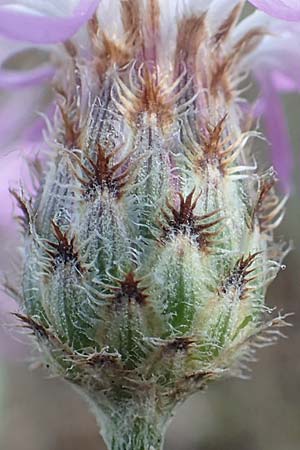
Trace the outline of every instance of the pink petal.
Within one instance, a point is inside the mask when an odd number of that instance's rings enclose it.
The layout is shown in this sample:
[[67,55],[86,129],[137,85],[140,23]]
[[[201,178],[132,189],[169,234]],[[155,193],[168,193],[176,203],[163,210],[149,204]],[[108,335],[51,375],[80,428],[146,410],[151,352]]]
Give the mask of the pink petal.
[[42,15],[37,12],[20,8],[19,12],[13,5],[0,5],[0,34],[8,38],[35,43],[51,43],[62,42],[70,37],[91,17],[97,8],[100,0],[80,0],[78,5],[70,16],[63,17],[59,17],[47,15]]
[[249,2],[266,13],[272,16],[282,19],[290,21],[300,21],[300,5],[299,0],[249,0]]
[[44,103],[45,101],[45,93],[41,87],[35,87],[37,86],[15,92],[5,96],[1,99],[0,118],[0,150],[4,150],[7,154],[11,149],[12,143],[17,141],[21,138],[21,134],[29,127],[30,129],[37,119],[39,112],[45,109]]
[[278,174],[281,185],[285,192],[290,192],[291,188],[291,183],[293,168],[293,153],[284,111],[282,105],[278,92],[272,82],[271,77],[267,76],[265,78],[260,80],[261,84],[263,111],[263,118],[267,136],[271,146],[271,154],[274,167]]
[[16,87],[21,88],[30,86],[42,83],[49,80],[54,76],[55,72],[54,68],[48,65],[43,66],[32,70],[23,71],[0,70],[0,88],[5,89],[11,89]]
[[[55,72],[55,70],[50,61],[50,58],[49,47],[45,48],[41,46],[34,47],[32,44],[26,44],[9,40],[1,37],[0,42],[0,88],[5,89],[11,89],[16,87],[20,88],[42,83],[52,78]],[[49,61],[43,61],[40,65],[28,70],[23,70],[21,66],[19,70],[12,70],[4,66],[12,60],[24,61],[28,56],[27,51],[34,51],[35,49],[43,52],[44,56],[49,59]]]
[[296,80],[292,77],[288,76],[284,73],[281,72],[277,70],[274,70],[271,75],[272,77],[272,81],[273,85],[278,91],[283,93],[287,93],[295,91],[299,91],[300,85],[300,79],[297,84]]

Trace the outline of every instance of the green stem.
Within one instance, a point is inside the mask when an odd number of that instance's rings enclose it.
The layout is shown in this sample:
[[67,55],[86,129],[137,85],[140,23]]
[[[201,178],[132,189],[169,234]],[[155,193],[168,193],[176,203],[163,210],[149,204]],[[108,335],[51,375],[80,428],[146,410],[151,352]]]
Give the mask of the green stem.
[[146,419],[139,417],[131,424],[127,424],[125,430],[124,428],[122,422],[118,428],[118,423],[103,435],[109,450],[162,450],[163,446],[163,434],[161,430],[157,429],[155,425],[147,423]]
[[106,444],[108,450],[162,450],[163,446],[165,431],[168,417],[162,415],[157,410],[154,403],[149,399],[144,398],[144,402],[129,400],[130,399],[105,403],[102,398],[99,404],[95,398],[92,401],[92,406],[101,429],[101,433]]

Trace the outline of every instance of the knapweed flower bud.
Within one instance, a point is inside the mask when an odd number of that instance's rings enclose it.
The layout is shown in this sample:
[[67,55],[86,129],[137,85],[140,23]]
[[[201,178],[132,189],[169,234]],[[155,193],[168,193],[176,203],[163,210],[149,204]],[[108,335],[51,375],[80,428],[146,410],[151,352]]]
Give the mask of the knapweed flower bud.
[[272,172],[260,173],[252,155],[249,141],[256,133],[248,130],[245,109],[240,107],[238,86],[245,68],[244,62],[265,34],[260,27],[234,32],[241,10],[240,2],[229,2],[222,14],[217,15],[216,1],[207,11],[184,10],[168,27],[164,2],[129,0],[121,1],[115,17],[108,26],[101,12],[90,21],[84,47],[75,40],[65,44],[66,56],[64,71],[56,79],[57,108],[47,141],[51,149],[40,187],[31,201],[15,193],[23,212],[25,258],[23,274],[23,313],[18,315],[33,332],[51,370],[72,383],[88,398],[102,425],[102,433],[109,448],[115,450],[161,450],[165,427],[176,405],[211,381],[227,373],[240,373],[244,361],[252,355],[253,346],[269,342],[270,338],[259,335],[273,324],[282,325],[279,319],[265,323],[265,316],[269,311],[264,302],[266,288],[279,269],[282,257],[282,246],[273,243],[273,230],[280,223],[286,199],[279,200],[274,193],[274,176]]

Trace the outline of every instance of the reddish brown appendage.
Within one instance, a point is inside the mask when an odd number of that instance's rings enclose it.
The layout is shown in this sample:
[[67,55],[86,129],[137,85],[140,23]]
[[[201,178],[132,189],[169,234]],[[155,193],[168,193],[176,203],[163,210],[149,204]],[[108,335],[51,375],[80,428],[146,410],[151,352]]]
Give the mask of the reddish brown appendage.
[[156,117],[157,125],[164,131],[168,131],[174,120],[175,106],[172,98],[172,94],[166,94],[164,88],[165,88],[163,80],[160,80],[156,71],[151,71],[151,68],[145,65],[140,69],[141,82],[135,94],[127,98],[126,94],[121,92],[120,99],[121,103],[124,107],[125,114],[128,121],[130,123],[134,126],[139,122],[139,118],[142,113],[146,113],[151,117],[152,115]]
[[227,19],[222,23],[217,32],[214,36],[214,42],[217,44],[227,39],[230,33],[237,23],[241,13],[243,7],[241,3],[239,3],[231,12]]
[[260,181],[262,182],[259,189],[258,196],[253,212],[252,219],[257,218],[260,228],[261,232],[269,233],[273,231],[274,227],[274,223],[280,216],[284,210],[284,204],[280,205],[280,200],[276,194],[274,188],[276,181],[274,177]]
[[179,352],[187,352],[190,347],[194,345],[196,341],[193,337],[178,337],[173,340],[168,342],[167,341],[166,348],[167,350]]
[[85,156],[86,161],[90,167],[88,168],[86,164],[79,160],[77,162],[84,176],[85,177],[80,176],[75,171],[75,175],[82,185],[83,192],[86,197],[93,196],[98,188],[103,192],[106,188],[115,198],[120,199],[124,193],[126,186],[129,182],[132,174],[134,170],[131,163],[129,164],[132,153],[130,153],[117,163],[113,163],[113,159],[120,149],[119,147],[107,154],[102,145],[98,144],[95,161],[89,157]]
[[[203,155],[197,159],[196,165],[202,170],[206,168],[208,163],[213,164],[217,163],[220,170],[224,175],[227,167],[225,156],[226,157],[230,151],[229,149],[227,154],[227,152],[222,152],[223,147],[222,136],[224,131],[227,115],[225,115],[217,124],[216,126],[207,125],[207,135],[202,137],[203,144],[202,147],[203,151]],[[195,150],[195,158],[197,158],[197,153]]]
[[114,294],[111,301],[121,304],[125,301],[129,303],[134,302],[140,305],[145,305],[148,297],[149,296],[145,293],[148,288],[140,287],[141,279],[135,278],[134,272],[130,271],[125,277],[124,279],[119,281],[119,286],[114,287],[110,287],[110,289]]
[[63,129],[63,143],[68,149],[76,148],[80,147],[80,140],[81,132],[79,128],[79,111],[76,115],[72,114],[73,110],[73,105],[70,105],[67,94],[63,89],[56,86],[55,89],[58,96],[58,102],[57,102],[61,117],[62,121]]
[[201,43],[205,41],[206,33],[205,20],[206,16],[204,14],[200,16],[192,16],[187,18],[183,18],[178,24],[178,30],[175,54],[175,74],[179,75],[183,64],[186,66],[189,76],[195,74],[196,60]]
[[223,220],[220,217],[216,219],[206,222],[207,220],[212,218],[217,215],[220,211],[216,210],[202,216],[195,215],[194,211],[200,196],[199,193],[193,201],[195,190],[195,188],[185,199],[181,193],[178,193],[180,201],[179,209],[177,209],[167,201],[168,212],[164,211],[162,212],[165,220],[165,224],[161,224],[163,234],[160,239],[163,244],[171,235],[176,236],[180,234],[187,235],[191,237],[195,236],[198,246],[201,251],[209,252],[210,247],[213,246],[214,239],[219,233],[219,231],[209,231],[210,228],[218,224]]
[[13,315],[19,319],[23,324],[23,327],[31,330],[35,336],[41,339],[45,340],[49,340],[50,336],[49,332],[45,327],[29,316],[18,313],[13,313]]
[[250,277],[248,276],[257,270],[253,266],[254,261],[260,252],[257,252],[246,257],[242,257],[238,260],[229,276],[226,279],[223,284],[221,291],[225,295],[229,289],[233,288],[239,290],[239,296],[240,300],[246,300],[253,289],[248,285],[257,278],[256,275]]
[[83,273],[85,268],[80,264],[79,253],[75,248],[75,239],[74,235],[70,240],[66,233],[62,232],[58,225],[52,220],[53,233],[58,242],[46,241],[49,248],[46,252],[51,257],[53,266],[55,269],[59,262],[63,262],[64,264],[71,263],[79,272]]
[[103,82],[107,72],[115,66],[122,68],[136,57],[138,49],[141,48],[142,43],[141,16],[141,6],[139,0],[121,1],[121,17],[125,37],[120,41],[112,40],[101,28],[98,19],[95,15],[91,18],[88,25],[88,29],[91,42],[93,48],[94,64],[95,69],[100,81]]
[[9,191],[10,193],[15,199],[19,208],[21,211],[22,215],[16,217],[19,222],[21,225],[24,232],[28,232],[31,217],[30,212],[30,201],[29,204],[28,204],[24,197],[11,188]]

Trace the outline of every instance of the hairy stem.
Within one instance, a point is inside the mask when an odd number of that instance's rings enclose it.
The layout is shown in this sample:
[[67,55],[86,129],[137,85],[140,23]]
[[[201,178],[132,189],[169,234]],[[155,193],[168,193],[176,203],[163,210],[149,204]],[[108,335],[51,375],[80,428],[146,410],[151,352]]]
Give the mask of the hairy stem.
[[157,428],[156,424],[148,423],[148,419],[141,417],[137,417],[132,423],[128,423],[125,417],[121,423],[118,422],[103,434],[104,438],[109,450],[162,450],[163,446],[163,435],[162,430],[158,429]]
[[102,436],[107,446],[107,450],[162,450],[167,422],[169,415],[163,414],[157,410],[156,406],[150,398],[144,398],[143,402],[131,399],[115,401],[113,405],[106,403],[101,398],[101,407],[98,400],[90,397],[90,401],[94,413],[100,426]]

